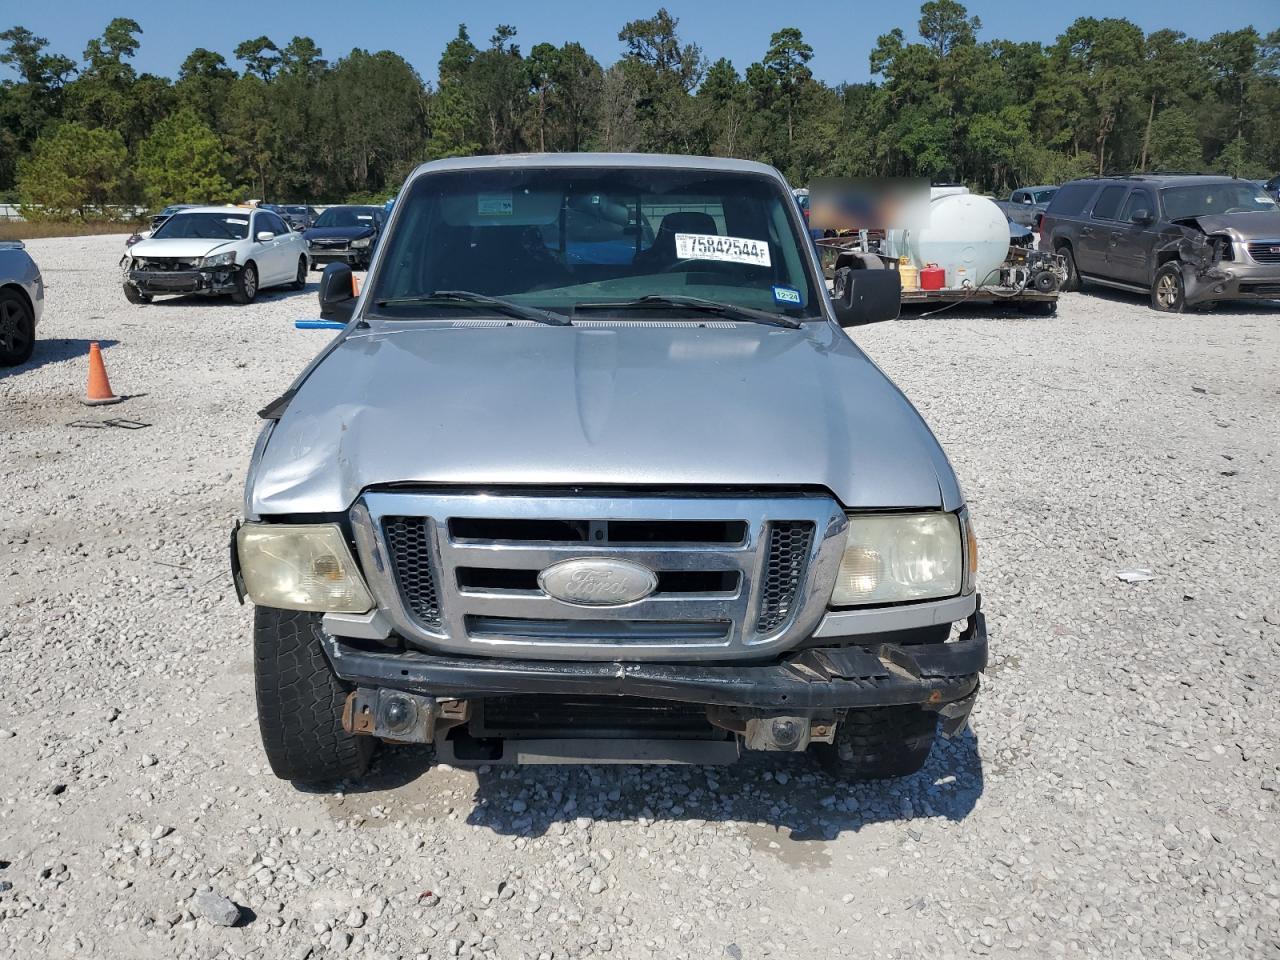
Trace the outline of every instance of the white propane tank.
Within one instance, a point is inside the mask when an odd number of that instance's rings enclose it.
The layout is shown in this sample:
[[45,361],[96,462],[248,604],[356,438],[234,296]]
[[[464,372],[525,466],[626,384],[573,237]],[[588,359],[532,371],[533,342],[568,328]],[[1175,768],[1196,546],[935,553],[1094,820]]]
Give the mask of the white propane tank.
[[948,289],[958,287],[965,283],[974,286],[996,282],[998,277],[995,271],[1007,259],[1010,243],[1007,217],[991,199],[964,192],[956,192],[957,188],[933,188],[929,209],[930,218],[927,227],[891,231],[889,238],[890,253],[895,256],[907,256],[919,268],[934,264],[944,269]]

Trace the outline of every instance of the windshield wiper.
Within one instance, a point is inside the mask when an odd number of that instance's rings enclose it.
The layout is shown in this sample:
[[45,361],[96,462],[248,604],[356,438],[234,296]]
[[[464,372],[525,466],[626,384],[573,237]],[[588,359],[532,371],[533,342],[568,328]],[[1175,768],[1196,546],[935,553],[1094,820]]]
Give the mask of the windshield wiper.
[[572,324],[569,318],[547,311],[525,306],[506,300],[464,290],[439,290],[429,295],[381,299],[375,301],[375,306],[379,307],[442,302],[468,303],[486,307],[509,316],[550,325],[564,326]]
[[673,308],[718,314],[730,318],[794,329],[802,327],[800,322],[780,314],[702,298],[677,295],[646,295],[632,300],[605,302],[581,303],[576,305],[575,310],[638,309],[650,309]]

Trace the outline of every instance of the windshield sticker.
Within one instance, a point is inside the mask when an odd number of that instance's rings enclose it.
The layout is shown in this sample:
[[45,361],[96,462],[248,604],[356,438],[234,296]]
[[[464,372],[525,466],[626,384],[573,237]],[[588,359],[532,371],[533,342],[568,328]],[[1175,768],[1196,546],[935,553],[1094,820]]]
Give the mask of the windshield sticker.
[[225,218],[225,223],[242,226],[247,226],[249,221],[247,219],[233,218]]
[[675,240],[678,259],[697,259],[739,263],[767,267],[771,265],[769,247],[767,242],[752,239],[698,234],[675,233]]
[[775,302],[780,304],[801,305],[802,301],[800,291],[794,288],[782,286],[773,286],[772,289]]
[[366,220],[372,220],[374,216],[370,215],[357,215],[357,219]]
[[512,193],[506,193],[481,193],[477,195],[477,215],[482,216],[513,216],[513,206]]

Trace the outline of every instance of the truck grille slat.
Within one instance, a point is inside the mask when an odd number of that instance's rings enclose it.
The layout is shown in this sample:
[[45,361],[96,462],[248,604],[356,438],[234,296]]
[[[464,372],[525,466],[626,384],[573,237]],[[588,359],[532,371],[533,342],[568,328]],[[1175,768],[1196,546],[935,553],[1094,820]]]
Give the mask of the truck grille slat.
[[804,574],[813,536],[813,524],[806,522],[777,522],[770,524],[767,562],[756,629],[761,634],[769,633],[787,620]]

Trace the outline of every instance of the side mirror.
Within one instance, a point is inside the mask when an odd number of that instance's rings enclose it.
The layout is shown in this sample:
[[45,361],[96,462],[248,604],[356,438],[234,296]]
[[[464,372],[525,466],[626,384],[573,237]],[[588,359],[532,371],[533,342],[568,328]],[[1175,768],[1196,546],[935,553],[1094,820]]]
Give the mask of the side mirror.
[[1130,218],[1132,223],[1144,225],[1153,222],[1153,217],[1149,210],[1143,209],[1139,209],[1134,212]]
[[256,240],[259,242],[267,242],[272,240],[275,238],[275,234],[270,231],[261,231],[256,234]]
[[875,255],[859,254],[849,263],[838,266],[835,272],[832,294],[836,318],[841,327],[856,326],[895,319],[899,316],[901,303],[901,279],[897,270],[888,269]]
[[354,313],[356,302],[353,284],[353,274],[350,266],[342,263],[331,263],[325,267],[320,280],[318,296],[321,316],[324,320],[349,322]]

